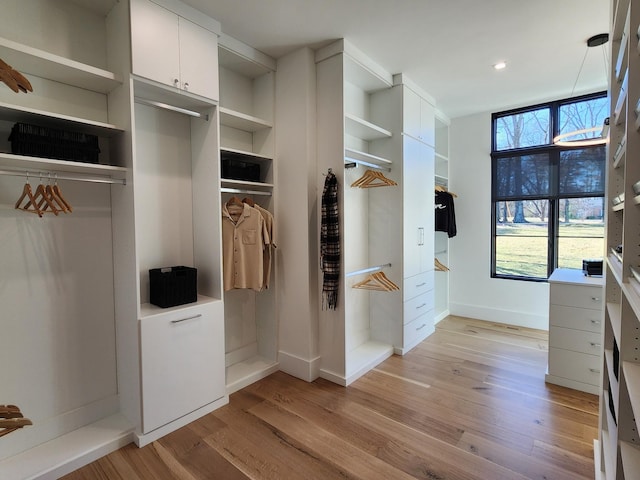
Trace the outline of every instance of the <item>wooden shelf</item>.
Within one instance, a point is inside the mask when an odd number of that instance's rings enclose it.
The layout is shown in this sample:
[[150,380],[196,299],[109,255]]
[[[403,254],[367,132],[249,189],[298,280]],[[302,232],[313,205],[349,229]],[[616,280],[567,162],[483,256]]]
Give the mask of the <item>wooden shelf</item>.
[[355,137],[368,141],[372,140],[392,137],[392,133],[390,131],[349,113],[345,113],[345,129],[346,133]]
[[34,48],[0,37],[0,58],[26,76],[33,75],[84,89],[101,93],[108,93],[123,83],[122,79],[114,73],[53,54]]
[[273,127],[272,123],[262,119],[223,107],[219,107],[220,117],[220,123],[223,125],[240,130],[250,132],[254,132]]

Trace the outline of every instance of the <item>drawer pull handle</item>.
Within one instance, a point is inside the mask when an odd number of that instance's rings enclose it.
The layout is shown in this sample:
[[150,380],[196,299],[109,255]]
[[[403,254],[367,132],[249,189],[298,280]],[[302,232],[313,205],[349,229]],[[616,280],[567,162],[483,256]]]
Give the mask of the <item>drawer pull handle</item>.
[[417,284],[416,287],[421,287],[427,284],[425,283],[427,282],[422,282],[424,283]]
[[425,325],[427,324],[422,324],[421,326],[416,328],[416,331],[418,331],[427,326]]
[[590,345],[595,348],[599,348],[601,345],[600,343],[590,342]]
[[174,324],[180,323],[186,321],[194,319],[199,318],[203,315],[202,314],[199,314],[185,318],[177,320],[172,320],[171,323]]
[[592,297],[590,298],[594,301],[600,301],[600,298],[598,297]]
[[593,373],[600,373],[600,370],[598,369],[593,368],[589,368],[589,370]]
[[601,321],[597,320],[591,320],[591,323],[595,325],[600,325],[601,323]]
[[416,307],[416,309],[419,309],[424,307],[428,304],[424,303]]

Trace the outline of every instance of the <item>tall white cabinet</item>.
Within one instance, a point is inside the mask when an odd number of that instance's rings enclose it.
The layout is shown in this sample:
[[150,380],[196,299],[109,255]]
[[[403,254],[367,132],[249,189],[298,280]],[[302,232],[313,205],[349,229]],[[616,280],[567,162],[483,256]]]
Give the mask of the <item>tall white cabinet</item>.
[[601,359],[602,380],[600,396],[600,430],[598,456],[601,472],[596,473],[607,480],[637,478],[640,471],[640,438],[638,434],[640,414],[640,301],[640,280],[638,261],[640,250],[638,239],[640,235],[640,198],[636,184],[640,179],[640,164],[636,161],[640,147],[637,114],[640,97],[638,38],[637,33],[640,27],[640,3],[636,0],[613,0],[611,15],[613,21],[610,36],[611,52],[610,95],[611,105],[607,177],[607,198],[612,199],[622,194],[623,201],[614,205],[611,201],[607,210],[605,280],[605,296],[603,348],[604,354]]

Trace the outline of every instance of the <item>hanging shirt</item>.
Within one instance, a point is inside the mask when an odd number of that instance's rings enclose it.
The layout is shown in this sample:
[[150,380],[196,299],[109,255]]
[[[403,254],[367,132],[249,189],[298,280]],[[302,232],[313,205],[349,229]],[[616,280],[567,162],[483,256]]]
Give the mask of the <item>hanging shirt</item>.
[[264,279],[263,284],[265,289],[268,289],[269,285],[273,258],[273,248],[277,248],[275,237],[275,229],[273,216],[270,212],[259,205],[256,204],[252,207],[259,211],[263,217],[270,241],[270,242],[266,247],[264,251],[264,259],[263,263],[264,275]]
[[449,238],[453,237],[457,234],[457,230],[455,217],[454,200],[452,195],[449,192],[435,191],[435,231],[447,232]]
[[228,207],[224,204],[222,210],[223,273],[224,277],[224,290],[239,289],[251,289],[260,292],[264,286],[264,255],[265,245],[270,245],[270,239],[264,219],[260,212],[246,204],[241,207],[237,206]]

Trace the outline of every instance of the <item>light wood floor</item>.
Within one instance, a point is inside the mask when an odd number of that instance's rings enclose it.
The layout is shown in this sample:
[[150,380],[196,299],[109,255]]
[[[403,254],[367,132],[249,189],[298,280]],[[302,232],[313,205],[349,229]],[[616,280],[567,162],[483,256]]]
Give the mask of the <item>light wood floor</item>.
[[594,478],[593,441],[597,436],[598,397],[544,383],[547,358],[547,333],[450,316],[438,324],[436,333],[403,357],[394,356],[345,389],[321,379],[310,384],[279,372],[232,395],[230,404],[144,448],[129,445],[69,475],[65,480],[210,479],[236,480],[257,479],[421,479],[438,480],[471,479],[494,480],[502,479],[573,480]]

